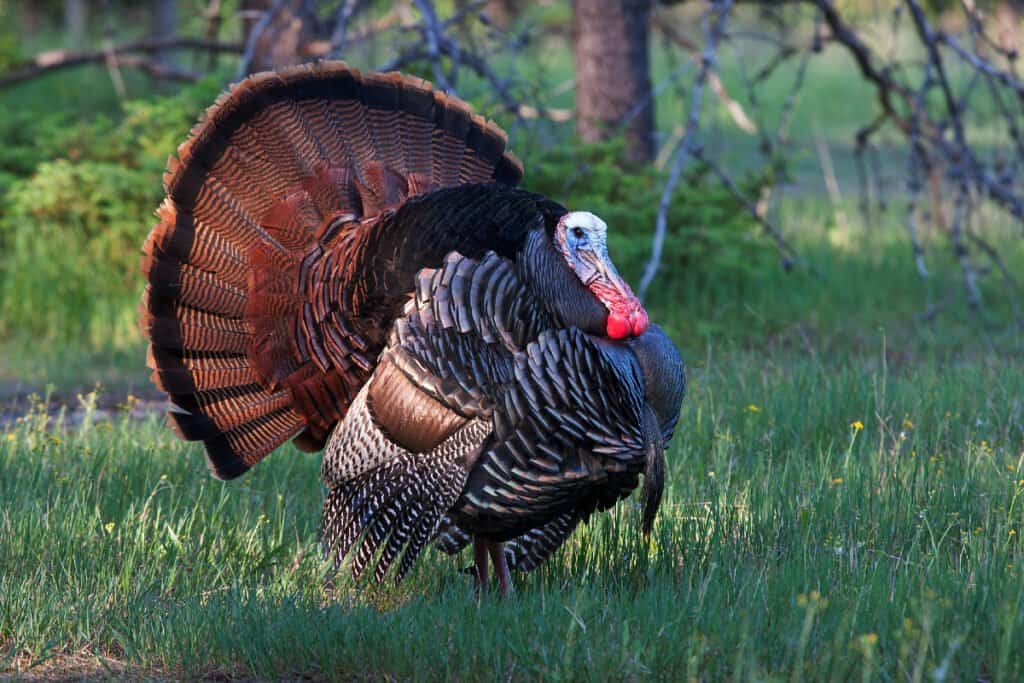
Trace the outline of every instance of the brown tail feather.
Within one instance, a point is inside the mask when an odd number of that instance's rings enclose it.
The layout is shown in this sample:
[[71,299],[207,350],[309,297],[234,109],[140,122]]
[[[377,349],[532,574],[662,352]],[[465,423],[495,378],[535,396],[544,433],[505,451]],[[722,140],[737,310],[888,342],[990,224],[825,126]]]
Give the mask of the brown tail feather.
[[372,328],[387,321],[375,320],[361,326],[352,309],[377,300],[373,288],[387,282],[386,274],[366,282],[346,282],[347,268],[356,257],[369,263],[378,216],[414,195],[460,183],[496,181],[514,186],[523,171],[518,161],[504,150],[506,138],[497,126],[473,115],[464,103],[433,90],[428,82],[395,74],[363,74],[340,63],[325,63],[252,76],[218,98],[168,163],[164,181],[167,198],[158,210],[159,222],[145,243],[142,270],[149,283],[140,308],[140,323],[150,342],[149,361],[154,382],[176,405],[170,420],[182,438],[205,441],[211,469],[221,478],[235,478],[292,436],[303,450],[319,448],[373,368],[384,331]]

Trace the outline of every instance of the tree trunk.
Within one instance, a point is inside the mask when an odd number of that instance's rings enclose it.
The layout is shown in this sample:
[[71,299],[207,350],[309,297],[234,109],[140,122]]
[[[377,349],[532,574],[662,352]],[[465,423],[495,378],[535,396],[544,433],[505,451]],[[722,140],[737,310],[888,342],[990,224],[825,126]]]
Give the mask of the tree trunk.
[[67,41],[69,47],[76,49],[80,49],[84,47],[88,13],[86,0],[65,0],[64,6],[65,24],[65,28],[68,36]]
[[574,0],[577,131],[584,142],[597,142],[624,132],[627,140],[627,157],[630,161],[647,162],[654,158],[654,117],[649,69],[649,23],[652,0]]
[[[177,31],[177,13],[176,0],[151,0],[151,33],[153,38],[159,40],[171,40],[175,38]],[[155,54],[155,61],[163,66],[170,67],[175,66],[175,56],[173,50],[164,50]]]

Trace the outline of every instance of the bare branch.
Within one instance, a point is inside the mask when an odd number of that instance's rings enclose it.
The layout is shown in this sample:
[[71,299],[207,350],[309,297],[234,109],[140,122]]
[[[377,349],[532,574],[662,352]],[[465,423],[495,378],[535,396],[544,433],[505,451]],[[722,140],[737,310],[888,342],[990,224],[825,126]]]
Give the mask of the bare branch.
[[[150,62],[129,56],[141,54],[152,54],[170,50],[195,50],[213,53],[240,53],[243,47],[236,43],[230,43],[193,38],[177,38],[169,40],[154,40],[133,42],[98,51],[77,52],[64,50],[55,50],[39,53],[31,61],[15,67],[0,77],[0,88],[6,88],[54,72],[83,65],[107,63],[112,55],[120,65],[129,66],[135,65],[145,70]],[[182,80],[176,76],[187,76],[187,80],[194,80],[195,75],[173,70],[163,70],[153,69],[153,76]]]
[[249,75],[255,54],[260,38],[270,25],[275,14],[283,7],[285,0],[276,0],[260,17],[249,33],[245,43],[241,61],[238,72],[238,78],[241,79]]
[[[781,232],[750,199],[745,196],[735,183],[720,167],[707,157],[702,148],[694,151],[694,157],[706,165],[726,188],[748,211],[753,219],[758,222],[773,241],[782,255],[782,265],[785,270],[790,270],[799,259],[795,251]],[[821,275],[815,270],[816,274]]]
[[660,265],[667,227],[667,219],[672,197],[686,163],[697,147],[696,137],[701,109],[703,88],[714,67],[717,47],[725,28],[734,0],[718,0],[712,3],[710,14],[714,15],[708,28],[708,17],[705,16],[705,38],[701,66],[694,84],[691,96],[690,110],[685,133],[678,150],[660,199],[653,240],[651,257],[645,267],[638,289],[638,296],[643,299]]
[[435,85],[447,92],[454,92],[453,87],[444,72],[441,59],[441,44],[444,38],[443,29],[438,20],[433,3],[429,0],[414,0],[416,6],[419,10],[423,20],[423,35],[426,41],[427,50],[426,54],[430,60],[433,71]]
[[[707,77],[708,83],[712,90],[726,108],[737,127],[749,134],[757,133],[757,127],[744,110],[741,104],[730,96],[716,72],[710,72]],[[676,26],[659,15],[655,14],[653,23],[669,40],[688,52],[694,62],[701,63],[702,57],[700,49],[690,41],[687,37],[677,30]]]

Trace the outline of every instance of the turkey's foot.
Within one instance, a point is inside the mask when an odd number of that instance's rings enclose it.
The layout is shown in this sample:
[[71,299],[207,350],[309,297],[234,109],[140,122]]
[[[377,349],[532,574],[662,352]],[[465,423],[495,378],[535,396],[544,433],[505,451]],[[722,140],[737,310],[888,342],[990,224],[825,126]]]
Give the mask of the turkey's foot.
[[499,593],[499,598],[505,598],[514,593],[510,572],[505,556],[503,543],[490,541],[480,537],[474,537],[473,545],[474,551],[474,565],[461,570],[473,576],[474,582],[474,590],[478,598],[488,593],[489,563],[494,565],[495,573],[498,581]]
[[501,598],[505,598],[514,592],[509,571],[504,552],[504,544],[499,542],[488,542],[488,551],[495,568],[495,572],[499,582],[499,594]]

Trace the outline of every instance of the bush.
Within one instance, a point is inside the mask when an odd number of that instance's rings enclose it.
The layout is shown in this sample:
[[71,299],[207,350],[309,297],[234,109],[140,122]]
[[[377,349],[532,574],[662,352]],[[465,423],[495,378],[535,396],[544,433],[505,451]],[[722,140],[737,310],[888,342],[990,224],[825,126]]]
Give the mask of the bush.
[[205,106],[212,102],[222,85],[213,78],[172,96],[127,102],[120,120],[102,116],[72,126],[63,114],[33,116],[31,112],[8,112],[0,117],[0,128],[10,142],[0,152],[0,337],[8,339],[15,336],[52,341],[87,341],[96,346],[135,344],[140,337],[135,330],[135,304],[143,287],[138,265],[141,244],[155,220],[152,215],[162,196],[161,177],[168,154],[176,148]]
[[[610,248],[616,262],[631,281],[635,282],[648,258],[660,200],[666,176],[652,167],[626,168],[619,161],[622,157],[622,141],[593,145],[565,144],[535,155],[527,165],[525,184],[530,189],[558,200],[572,209],[593,211],[608,223]],[[672,199],[659,277],[664,280],[684,271],[699,281],[712,277],[745,280],[767,266],[775,267],[774,251],[758,238],[758,227],[742,204],[723,186],[698,167],[680,181]],[[743,184],[748,196],[755,196],[763,178],[751,178]]]
[[[160,181],[168,154],[185,138],[191,125],[221,89],[220,81],[212,79],[168,97],[128,101],[120,119],[100,115],[72,125],[64,113],[35,117],[25,112],[0,113],[0,130],[10,133],[10,144],[0,150],[0,338],[84,342],[94,347],[122,347],[140,343],[135,326],[136,304],[143,285],[138,266],[140,246],[155,220],[152,215],[162,196]],[[651,169],[622,170],[619,161],[622,143],[583,146],[569,141],[528,157],[526,186],[575,208],[590,210],[602,216],[611,228],[611,250],[626,276],[635,282],[646,259],[665,176]],[[724,189],[698,170],[683,180],[673,200],[661,276],[663,280],[685,270],[689,278],[745,278],[774,258],[756,237],[744,208]]]
[[16,332],[39,339],[105,336],[115,330],[119,337],[125,331],[125,313],[132,310],[129,293],[138,291],[138,251],[150,215],[159,198],[158,176],[116,163],[60,160],[41,164],[34,175],[15,184],[8,193],[2,227],[8,243],[4,257],[2,333],[6,336]]

